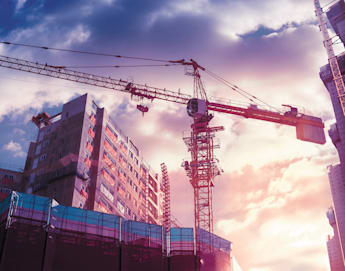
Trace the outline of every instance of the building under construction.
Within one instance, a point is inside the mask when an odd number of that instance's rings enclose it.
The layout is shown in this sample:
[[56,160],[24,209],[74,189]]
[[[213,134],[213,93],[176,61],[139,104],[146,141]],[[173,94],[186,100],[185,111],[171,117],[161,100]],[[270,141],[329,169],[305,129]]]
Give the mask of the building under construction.
[[328,7],[321,8],[320,3],[315,0],[316,13],[318,16],[320,27],[323,35],[324,45],[327,51],[329,63],[320,68],[320,77],[329,93],[333,108],[336,123],[332,124],[329,131],[329,135],[338,153],[340,163],[328,166],[328,173],[333,206],[328,210],[327,215],[330,224],[333,230],[333,237],[328,236],[327,245],[330,266],[332,271],[341,271],[345,270],[345,217],[344,213],[345,199],[345,110],[344,93],[345,58],[345,54],[336,55],[333,48],[334,38],[330,37],[328,29],[328,25],[325,14],[330,24],[341,41],[344,46],[345,36],[345,4],[344,0],[338,1]]
[[46,113],[40,114],[32,119],[39,129],[36,142],[31,142],[25,167],[26,185],[26,192],[57,199],[59,203],[70,206],[112,214],[116,214],[128,219],[158,224],[162,223],[163,194],[161,182],[158,177],[144,160],[138,148],[130,138],[124,134],[117,124],[108,114],[104,108],[99,108],[95,102],[86,94],[63,105],[62,112],[51,117]]
[[156,270],[169,271],[198,270],[209,271],[214,270],[221,271],[230,270],[230,265],[231,242],[210,233],[205,246],[211,247],[208,253],[201,252],[196,254],[197,243],[206,241],[193,239],[193,228],[171,228],[167,236],[164,226],[125,219],[120,216],[60,205],[54,199],[16,192],[12,192],[7,198],[0,203],[0,270],[12,271],[17,270],[53,271],[98,270],[114,271],[121,270]]

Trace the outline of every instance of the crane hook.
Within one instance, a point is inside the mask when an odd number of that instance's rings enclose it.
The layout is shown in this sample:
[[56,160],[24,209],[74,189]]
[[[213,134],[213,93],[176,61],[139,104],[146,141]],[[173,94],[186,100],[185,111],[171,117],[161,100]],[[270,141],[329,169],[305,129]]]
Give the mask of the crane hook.
[[149,111],[149,108],[146,106],[141,105],[137,105],[137,109],[142,112],[143,117],[145,115],[143,114]]

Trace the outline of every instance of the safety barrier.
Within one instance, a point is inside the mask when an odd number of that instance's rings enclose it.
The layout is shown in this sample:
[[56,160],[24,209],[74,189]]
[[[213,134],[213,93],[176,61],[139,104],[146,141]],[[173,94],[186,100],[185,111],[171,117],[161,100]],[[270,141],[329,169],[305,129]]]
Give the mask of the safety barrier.
[[[39,270],[43,271],[108,270],[116,271],[125,270],[203,270],[228,270],[230,260],[231,242],[198,228],[196,233],[197,239],[195,243],[193,228],[171,228],[168,243],[166,231],[162,226],[136,221],[126,220],[118,216],[71,207],[62,206],[52,199],[34,195],[13,192],[0,203],[0,270]],[[212,248],[211,252],[196,250],[199,243]]]

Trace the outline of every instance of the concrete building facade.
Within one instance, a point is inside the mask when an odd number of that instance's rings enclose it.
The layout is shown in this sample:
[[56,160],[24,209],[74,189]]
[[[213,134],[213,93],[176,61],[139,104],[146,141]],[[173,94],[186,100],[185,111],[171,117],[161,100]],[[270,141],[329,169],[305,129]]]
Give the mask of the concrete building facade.
[[14,170],[0,168],[0,201],[8,196],[9,193],[13,190],[18,191],[20,192],[24,190],[23,179],[23,172]]
[[85,94],[63,105],[62,111],[49,125],[40,127],[36,141],[30,144],[28,155],[25,167],[26,185],[26,192],[54,198],[61,204],[91,210],[120,215],[127,219],[143,221],[150,223],[161,224],[162,210],[162,199],[161,183],[158,177],[144,160],[138,148],[130,138],[124,134],[104,108],[99,108],[89,95]]
[[[331,241],[332,247],[331,251],[332,253],[332,258],[329,253],[329,258],[334,260],[335,262],[339,261],[333,259],[337,257],[333,255],[341,255],[342,265],[345,269],[343,258],[344,252],[345,236],[344,232],[345,226],[345,189],[343,176],[340,165],[337,165],[328,167],[329,172],[328,172],[333,203],[332,214],[328,213],[328,217],[331,225],[333,229],[334,233],[333,241]],[[339,242],[339,247],[336,243]],[[337,266],[339,264],[333,264]],[[339,270],[338,268],[333,270]],[[340,250],[337,252],[336,250]]]
[[330,7],[326,14],[329,21],[334,30],[339,37],[342,42],[345,43],[345,4],[344,0],[341,0],[336,3]]
[[327,247],[330,265],[331,271],[344,271],[345,269],[345,265],[344,267],[343,261],[340,243],[339,239],[338,230],[336,223],[335,214],[333,208],[330,208],[327,212],[327,216],[330,224],[333,229],[333,237],[329,236],[328,237],[327,243]]

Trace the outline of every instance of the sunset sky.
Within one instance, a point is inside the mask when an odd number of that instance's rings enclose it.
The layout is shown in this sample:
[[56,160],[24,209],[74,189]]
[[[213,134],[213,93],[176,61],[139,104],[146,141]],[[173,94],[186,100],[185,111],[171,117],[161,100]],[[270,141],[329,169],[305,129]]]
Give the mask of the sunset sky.
[[[327,129],[335,121],[328,93],[319,77],[319,68],[328,61],[316,20],[312,0],[100,0],[53,1],[43,0],[0,1],[0,40],[60,48],[170,60],[193,58],[206,68],[274,106],[295,105],[303,112],[322,117]],[[233,242],[234,254],[244,271],[316,271],[329,270],[326,240],[331,231],[325,213],[331,204],[330,190],[327,174],[327,166],[338,162],[337,154],[328,136],[325,146],[295,140],[295,128],[216,113],[212,125],[224,125],[225,131],[217,133],[221,146],[216,154],[225,173],[216,180],[214,192],[215,233]],[[161,101],[143,102],[151,109],[144,117],[136,108],[137,102],[131,101],[128,95],[98,88],[6,69],[0,67],[0,167],[23,168],[29,143],[36,138],[37,130],[30,120],[34,114],[43,111],[53,114],[59,112],[62,104],[86,92],[93,95],[98,104],[109,111],[122,129],[136,142],[149,164],[159,172],[161,162],[167,163],[171,182],[172,214],[186,227],[193,226],[193,198],[192,189],[181,166],[182,161],[190,158],[182,139],[184,132],[189,131],[191,122],[184,106]],[[186,93],[193,95],[193,78],[185,75],[184,67],[94,68],[78,70]],[[0,54],[60,66],[158,64],[139,60],[123,60],[107,57],[74,54],[4,45],[0,45]],[[208,95],[249,103],[250,102],[206,74],[201,73]],[[321,5],[329,3],[321,0]]]

